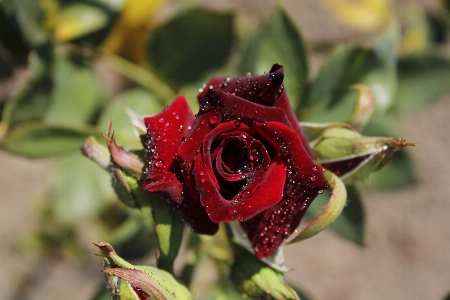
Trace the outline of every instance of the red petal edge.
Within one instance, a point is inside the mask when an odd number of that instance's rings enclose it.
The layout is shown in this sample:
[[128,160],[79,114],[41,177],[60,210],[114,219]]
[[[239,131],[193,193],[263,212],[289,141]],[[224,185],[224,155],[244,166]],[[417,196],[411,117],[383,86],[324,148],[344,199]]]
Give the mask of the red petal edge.
[[147,175],[142,185],[143,190],[149,192],[155,192],[159,194],[169,202],[180,214],[185,221],[189,223],[193,230],[199,233],[210,234],[214,234],[218,229],[218,225],[210,220],[205,210],[199,201],[195,201],[186,191],[182,183],[180,166],[175,158],[179,147],[184,137],[188,136],[189,128],[195,117],[190,109],[184,96],[176,99],[160,113],[154,116],[145,118],[144,121],[147,127],[149,154]]
[[264,125],[256,125],[255,128],[264,136],[269,140],[274,141],[278,146],[274,145],[279,149],[286,164],[286,182],[283,191],[283,199],[276,205],[247,221],[241,223],[242,228],[246,233],[252,245],[256,256],[261,259],[272,255],[292,233],[297,228],[307,209],[316,196],[322,191],[330,187],[320,166],[316,165],[305,152],[301,141],[296,133],[284,125],[276,122],[269,122]]

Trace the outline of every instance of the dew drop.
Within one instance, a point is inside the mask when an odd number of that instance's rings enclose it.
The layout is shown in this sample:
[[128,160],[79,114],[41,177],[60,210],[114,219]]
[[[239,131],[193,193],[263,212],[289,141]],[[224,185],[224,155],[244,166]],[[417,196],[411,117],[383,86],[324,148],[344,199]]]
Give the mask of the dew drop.
[[202,177],[200,181],[202,182],[200,183],[205,183],[206,180],[203,178]]
[[164,166],[164,162],[162,160],[158,160],[157,162],[156,160],[155,166],[158,168],[160,168]]
[[315,176],[311,176],[310,179],[310,181],[314,182],[315,180],[316,182],[316,177]]
[[251,197],[252,196],[252,192],[250,190],[246,189],[242,191],[241,196],[242,198],[246,199]]
[[205,175],[204,171],[200,171],[199,174],[200,176],[204,176]]
[[200,106],[200,111],[204,113],[211,111],[213,107],[213,105],[209,99],[205,97],[203,98],[202,98]]
[[238,118],[233,121],[236,126],[238,127],[239,126],[241,122],[240,118]]
[[206,123],[206,121],[205,120],[201,120],[200,124],[203,125],[207,124]]
[[157,136],[155,139],[156,142],[157,140],[157,142],[161,140],[161,136]]
[[165,122],[163,121],[165,121],[163,117],[162,117],[157,121],[161,124]]
[[218,121],[218,117],[216,116],[211,116],[209,119],[209,123],[212,125],[216,124]]
[[317,166],[313,166],[312,168],[312,172],[313,170],[314,172],[318,170]]
[[226,212],[228,217],[233,219],[236,218],[238,212],[236,208],[234,207],[230,207],[226,210],[228,211]]

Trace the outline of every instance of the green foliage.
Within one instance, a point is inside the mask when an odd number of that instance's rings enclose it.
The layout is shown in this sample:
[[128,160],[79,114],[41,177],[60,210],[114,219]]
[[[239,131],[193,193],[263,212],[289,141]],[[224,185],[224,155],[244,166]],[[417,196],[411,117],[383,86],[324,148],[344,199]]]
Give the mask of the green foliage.
[[185,84],[200,79],[204,73],[212,69],[217,68],[224,64],[230,53],[234,38],[233,21],[233,16],[229,14],[210,12],[197,9],[184,12],[157,30],[152,37],[148,46],[148,56],[152,70],[158,75],[170,82],[176,85]]
[[279,63],[285,67],[285,87],[295,110],[299,108],[306,93],[306,86],[308,78],[308,68],[307,51],[303,39],[297,27],[282,6],[277,5],[269,20],[261,26],[248,40],[244,51],[241,58],[241,62],[238,68],[241,74],[249,72],[259,74],[268,71],[275,62]]
[[[293,107],[303,121],[302,125],[320,164],[357,159],[369,153],[381,154],[365,161],[347,177],[332,174],[333,196],[320,195],[306,212],[312,221],[293,242],[307,238],[328,226],[340,236],[360,246],[364,246],[365,210],[359,189],[390,189],[403,187],[416,181],[412,157],[407,151],[398,152],[386,167],[372,174],[388,161],[380,149],[386,140],[370,139],[365,136],[399,136],[394,121],[398,115],[423,109],[450,91],[450,56],[439,48],[450,20],[448,11],[433,19],[420,10],[405,26],[405,32],[416,29],[425,34],[423,44],[408,46],[400,35],[399,24],[393,19],[372,45],[340,44],[330,51],[315,78],[310,78],[308,48],[297,26],[281,4],[276,4],[269,17],[258,20],[253,28],[239,28],[239,12],[220,12],[193,7],[170,10],[163,23],[145,24],[142,43],[147,59],[138,65],[122,54],[105,51],[104,41],[111,37],[111,31],[127,25],[122,18],[127,5],[124,0],[42,1],[34,0],[0,1],[0,81],[12,80],[17,68],[27,68],[27,74],[13,93],[0,100],[0,149],[27,158],[54,158],[44,208],[40,210],[39,225],[22,241],[24,245],[44,254],[58,252],[81,257],[86,245],[80,245],[78,234],[82,223],[87,222],[101,238],[111,242],[124,259],[138,259],[157,251],[157,268],[133,266],[111,253],[109,244],[102,244],[105,261],[114,268],[105,272],[118,288],[131,297],[136,296],[127,282],[156,297],[186,299],[192,297],[173,275],[173,265],[182,244],[184,224],[168,203],[158,197],[149,197],[139,189],[143,179],[114,162],[105,148],[98,159],[105,171],[78,154],[87,137],[104,142],[99,133],[107,131],[111,123],[114,134],[108,131],[107,140],[113,136],[119,146],[134,150],[123,155],[143,155],[142,142],[144,130],[135,121],[159,112],[181,92],[187,93],[193,108],[198,106],[195,96],[202,83],[215,76],[258,74],[269,70],[272,64],[279,63],[285,67],[285,86]],[[187,248],[186,262],[180,278],[190,285],[196,273],[217,272],[218,282],[205,293],[211,299],[239,299],[243,296],[265,299],[303,299],[310,298],[285,283],[281,272],[271,267],[277,260],[273,257],[263,262],[232,240],[222,228],[213,239],[191,233]],[[95,299],[110,299],[103,285]],[[127,208],[116,200],[126,199],[140,210]],[[399,148],[396,140],[388,139],[393,146]],[[208,261],[213,269],[202,266]],[[369,184],[355,183],[365,179]],[[118,77],[117,86],[110,84]],[[117,195],[111,188],[111,179]],[[353,131],[349,125],[362,132]]]

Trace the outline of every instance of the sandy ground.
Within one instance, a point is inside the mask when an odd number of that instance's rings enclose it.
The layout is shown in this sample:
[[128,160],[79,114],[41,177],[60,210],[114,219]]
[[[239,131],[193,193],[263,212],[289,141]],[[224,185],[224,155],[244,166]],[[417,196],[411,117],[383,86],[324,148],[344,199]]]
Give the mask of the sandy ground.
[[[420,142],[412,151],[420,180],[416,185],[400,191],[364,194],[364,201],[367,211],[367,247],[362,249],[328,231],[322,233],[314,238],[286,248],[287,263],[295,269],[287,274],[287,279],[308,291],[317,299],[333,300],[348,299],[441,299],[450,292],[450,231],[448,224],[450,217],[450,185],[447,178],[450,174],[450,164],[448,160],[448,150],[450,146],[450,95],[420,112],[409,115],[400,120],[405,138]],[[18,238],[26,228],[32,227],[35,221],[32,211],[33,203],[38,203],[45,189],[46,177],[51,160],[31,161],[0,152],[0,283],[0,298],[8,300],[89,299],[103,278],[98,272],[101,266],[93,248],[91,258],[85,263],[77,263],[54,258],[43,261],[21,254],[18,245]],[[333,22],[323,22],[321,29],[310,25],[322,22],[325,17],[315,18],[296,9],[293,14],[295,19],[306,32],[307,39],[313,39],[322,34],[327,37],[334,27]],[[314,1],[303,1],[297,6],[314,11],[318,8]],[[337,31],[333,36],[345,37],[349,32]],[[292,0],[286,2],[290,6],[298,5]]]

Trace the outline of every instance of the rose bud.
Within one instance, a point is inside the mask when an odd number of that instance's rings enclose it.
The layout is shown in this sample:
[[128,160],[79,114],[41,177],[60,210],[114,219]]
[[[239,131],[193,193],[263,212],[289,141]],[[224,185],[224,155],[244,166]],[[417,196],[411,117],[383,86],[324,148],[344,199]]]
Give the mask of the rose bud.
[[111,132],[111,124],[107,134],[103,134],[103,136],[107,142],[107,148],[101,146],[94,137],[89,137],[85,142],[82,148],[82,154],[94,161],[105,169],[109,171],[112,178],[112,185],[119,199],[125,204],[132,207],[138,207],[147,202],[148,197],[140,188],[140,180],[144,166],[144,163],[131,152],[127,152],[117,145],[115,141],[114,136]]
[[111,299],[137,300],[150,299],[161,299],[165,300],[186,299],[192,299],[188,289],[177,281],[171,274],[165,271],[151,267],[145,266],[135,266],[127,262],[117,255],[110,244],[100,242],[95,244],[102,252],[102,256],[104,260],[104,268],[102,271],[106,276],[107,285],[111,294]]
[[386,137],[368,137],[362,136],[357,132],[349,128],[337,126],[332,126],[322,132],[321,136],[313,143],[313,148],[321,163],[321,166],[329,170],[339,176],[345,184],[349,184],[366,179],[371,173],[380,169],[390,161],[395,153],[405,146],[414,146],[415,142],[408,142],[402,139],[396,140]]
[[144,119],[148,135],[148,172],[142,186],[145,191],[159,193],[175,208],[196,233],[214,234],[220,222],[239,221],[250,241],[256,256],[261,259],[272,255],[295,230],[313,199],[329,186],[321,168],[312,161],[313,153],[293,111],[283,85],[284,74],[282,66],[274,65],[269,74],[236,78],[213,78],[199,95],[200,109],[196,116],[192,113],[184,97],[179,97],[159,114]]

